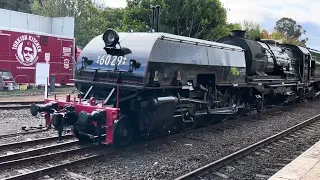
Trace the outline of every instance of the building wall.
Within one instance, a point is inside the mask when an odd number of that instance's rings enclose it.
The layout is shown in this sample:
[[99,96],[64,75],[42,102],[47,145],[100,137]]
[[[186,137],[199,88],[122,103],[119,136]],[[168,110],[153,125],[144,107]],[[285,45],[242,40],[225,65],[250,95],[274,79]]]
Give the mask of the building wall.
[[31,14],[14,11],[4,9],[0,9],[0,30],[2,29],[13,30],[28,31],[37,32],[72,38],[74,38],[74,18],[72,17],[63,17],[53,18],[40,16]]

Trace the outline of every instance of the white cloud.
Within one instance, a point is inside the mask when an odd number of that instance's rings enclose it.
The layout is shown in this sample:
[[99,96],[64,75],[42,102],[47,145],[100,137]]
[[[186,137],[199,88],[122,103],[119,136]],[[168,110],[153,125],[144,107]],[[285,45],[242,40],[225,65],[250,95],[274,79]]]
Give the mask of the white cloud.
[[306,22],[320,24],[319,16],[320,14],[320,1],[310,0],[292,0],[288,1],[282,0],[221,0],[225,7],[229,9],[228,14],[228,22],[237,22],[241,21],[246,20],[254,21],[258,23],[262,23],[266,18],[270,18],[279,19],[284,16],[291,18],[295,20],[299,23]]
[[104,3],[105,4],[109,7],[114,8],[124,8],[126,5],[126,0],[102,0]]

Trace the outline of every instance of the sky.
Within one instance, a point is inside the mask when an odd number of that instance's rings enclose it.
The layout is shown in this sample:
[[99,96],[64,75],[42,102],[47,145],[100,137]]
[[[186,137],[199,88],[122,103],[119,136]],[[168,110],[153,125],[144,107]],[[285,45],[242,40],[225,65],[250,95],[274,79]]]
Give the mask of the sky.
[[[278,20],[282,17],[288,17],[293,19],[297,21],[306,31],[306,35],[309,39],[306,46],[316,49],[320,50],[320,0],[220,0],[224,5],[225,8],[229,9],[227,13],[228,21],[229,23],[240,22],[246,20],[259,23],[261,28],[261,29],[265,29],[269,32],[272,32],[277,20]],[[107,6],[112,7],[126,7],[126,0],[99,0],[104,2]]]

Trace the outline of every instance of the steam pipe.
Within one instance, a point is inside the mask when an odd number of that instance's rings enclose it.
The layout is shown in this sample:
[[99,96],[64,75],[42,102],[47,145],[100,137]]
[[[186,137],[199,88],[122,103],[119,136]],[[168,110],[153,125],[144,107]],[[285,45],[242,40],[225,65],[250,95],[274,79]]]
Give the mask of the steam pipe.
[[156,32],[159,32],[160,30],[160,5],[156,5]]
[[151,29],[155,30],[155,17],[156,19],[155,14],[155,6],[151,6],[152,10],[152,14],[151,25]]
[[152,18],[151,27],[154,31],[155,32],[159,32],[160,28],[160,7],[161,9],[160,5],[155,5],[157,6],[151,6],[152,12]]

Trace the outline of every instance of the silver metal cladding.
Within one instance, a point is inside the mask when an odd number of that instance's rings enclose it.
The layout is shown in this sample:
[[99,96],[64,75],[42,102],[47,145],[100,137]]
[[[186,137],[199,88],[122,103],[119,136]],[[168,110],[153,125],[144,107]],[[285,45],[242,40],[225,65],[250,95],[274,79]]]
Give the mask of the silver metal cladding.
[[156,41],[151,52],[150,61],[155,62],[186,64],[208,65],[217,66],[246,67],[245,55],[243,49],[236,46],[219,43],[197,39],[179,36],[169,34],[165,34]]

